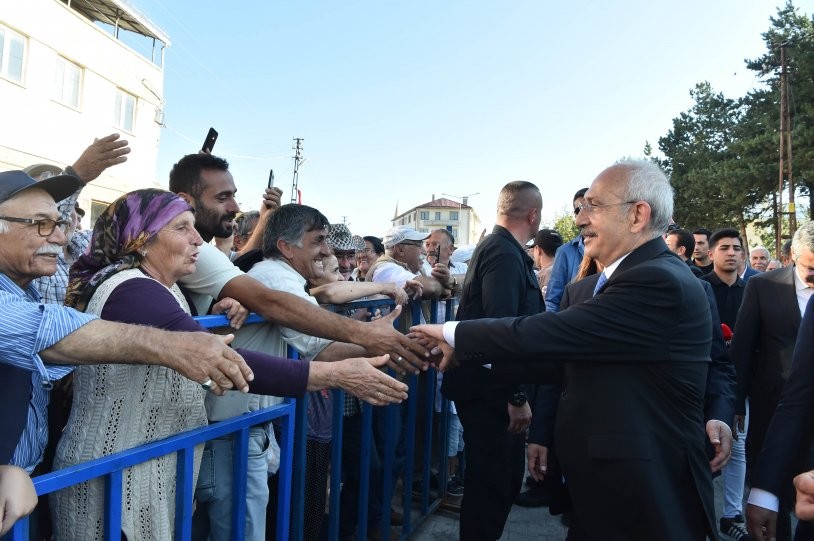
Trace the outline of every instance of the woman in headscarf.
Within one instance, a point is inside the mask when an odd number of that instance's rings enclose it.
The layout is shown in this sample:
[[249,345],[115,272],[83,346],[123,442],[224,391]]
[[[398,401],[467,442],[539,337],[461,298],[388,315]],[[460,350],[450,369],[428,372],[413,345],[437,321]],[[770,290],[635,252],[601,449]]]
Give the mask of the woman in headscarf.
[[[184,332],[204,330],[190,317],[191,306],[175,281],[194,271],[202,239],[195,229],[192,208],[174,193],[149,188],[128,193],[109,206],[96,222],[88,251],[72,266],[66,304],[109,320],[147,325]],[[74,371],[74,399],[70,418],[57,450],[54,468],[61,468],[123,450],[207,424],[202,386],[165,367],[140,365],[86,365]],[[374,368],[387,360],[348,359],[334,363],[304,363],[239,349],[256,376],[248,389],[253,393],[300,397],[307,390],[338,386],[356,393],[360,383],[375,389],[371,402],[385,403],[406,398],[405,388]],[[172,453],[125,470],[123,482],[122,533],[128,540],[171,540],[174,534],[176,455]],[[55,492],[53,499],[55,539],[103,539],[104,482],[100,478]],[[195,451],[195,478],[200,460],[201,445]]]

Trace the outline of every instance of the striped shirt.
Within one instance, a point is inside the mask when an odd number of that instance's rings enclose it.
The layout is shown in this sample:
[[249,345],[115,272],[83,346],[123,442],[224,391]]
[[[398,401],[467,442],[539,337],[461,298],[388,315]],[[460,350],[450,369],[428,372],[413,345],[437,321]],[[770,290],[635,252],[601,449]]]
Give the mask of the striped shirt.
[[4,274],[0,273],[0,362],[32,372],[32,395],[25,429],[15,450],[11,464],[20,466],[30,473],[41,460],[48,436],[46,408],[52,383],[74,370],[72,366],[45,364],[39,354],[96,317],[54,304],[42,304],[36,288],[31,283],[23,290]]
[[[87,248],[90,242],[92,230],[75,231],[66,248],[71,259],[66,258],[64,252],[58,254],[56,263],[57,267],[56,272],[52,275],[39,277],[31,281],[39,292],[42,302],[63,305],[68,283],[70,266]],[[62,201],[58,202],[59,220],[70,221],[78,198],[84,186],[80,186],[71,196]]]

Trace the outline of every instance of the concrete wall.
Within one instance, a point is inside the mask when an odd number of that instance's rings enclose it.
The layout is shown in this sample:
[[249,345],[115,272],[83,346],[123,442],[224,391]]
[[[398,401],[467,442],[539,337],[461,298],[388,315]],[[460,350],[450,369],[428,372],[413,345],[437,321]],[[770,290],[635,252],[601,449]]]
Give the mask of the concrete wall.
[[[83,226],[90,226],[90,200],[110,202],[122,194],[140,187],[166,186],[166,179],[154,179],[161,126],[154,121],[161,102],[146,87],[142,80],[161,95],[163,91],[163,73],[162,69],[57,0],[26,0],[4,3],[0,9],[0,24],[27,37],[23,82],[19,84],[0,77],[0,110],[2,121],[0,132],[0,170],[19,169],[34,163],[53,163],[61,166],[70,165],[95,138],[117,131],[129,141],[132,150],[127,163],[112,168],[83,191],[80,203],[88,212]],[[79,107],[75,109],[53,100],[56,60],[60,55],[83,68]],[[129,134],[116,126],[115,97],[117,87],[136,97],[136,116],[133,130]]]

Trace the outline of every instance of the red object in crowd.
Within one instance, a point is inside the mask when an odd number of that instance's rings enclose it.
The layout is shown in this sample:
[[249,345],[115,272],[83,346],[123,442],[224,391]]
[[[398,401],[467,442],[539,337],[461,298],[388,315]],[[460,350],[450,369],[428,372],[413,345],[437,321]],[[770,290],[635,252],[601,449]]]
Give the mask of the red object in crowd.
[[733,336],[733,332],[727,324],[723,323],[721,323],[721,327],[724,341],[727,342],[731,341]]

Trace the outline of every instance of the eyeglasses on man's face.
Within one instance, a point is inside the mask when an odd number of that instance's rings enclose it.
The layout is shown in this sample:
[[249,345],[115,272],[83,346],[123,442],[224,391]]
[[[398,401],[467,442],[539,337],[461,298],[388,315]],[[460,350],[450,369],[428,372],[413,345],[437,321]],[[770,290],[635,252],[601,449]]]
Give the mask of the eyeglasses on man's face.
[[38,219],[11,217],[0,216],[0,220],[37,226],[38,234],[43,237],[47,237],[53,234],[56,228],[59,227],[64,232],[71,223],[70,221],[60,220],[54,220],[46,218]]
[[624,202],[613,203],[603,204],[594,204],[586,202],[581,203],[577,205],[574,209],[574,214],[575,216],[579,215],[582,210],[589,214],[592,214],[598,210],[603,208],[615,206],[627,205],[632,204],[638,201],[626,201]]

